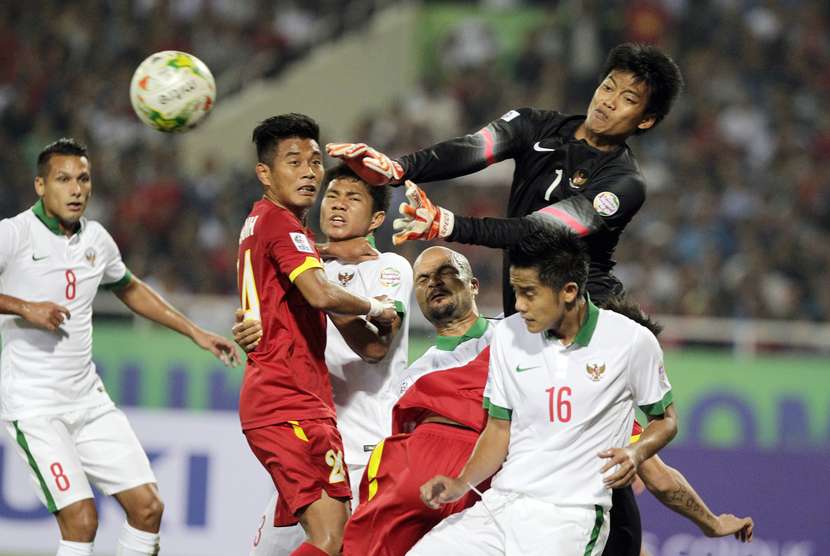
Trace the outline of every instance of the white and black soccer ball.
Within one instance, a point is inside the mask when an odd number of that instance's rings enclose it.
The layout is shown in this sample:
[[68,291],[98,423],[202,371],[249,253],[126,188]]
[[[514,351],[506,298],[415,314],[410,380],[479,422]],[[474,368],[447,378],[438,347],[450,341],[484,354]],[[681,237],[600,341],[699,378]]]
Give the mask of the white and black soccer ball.
[[188,53],[177,51],[161,51],[151,55],[140,64],[133,75],[130,87],[130,97],[133,108],[138,117],[149,126],[163,132],[182,132],[191,129],[200,123],[210,111],[215,103],[216,89],[214,79],[208,67],[199,59]]

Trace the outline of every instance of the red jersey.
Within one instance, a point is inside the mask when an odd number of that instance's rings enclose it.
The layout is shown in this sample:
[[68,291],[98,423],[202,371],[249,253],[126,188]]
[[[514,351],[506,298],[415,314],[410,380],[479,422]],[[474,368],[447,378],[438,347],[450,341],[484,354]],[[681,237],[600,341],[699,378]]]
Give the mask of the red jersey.
[[239,412],[243,430],[294,420],[335,418],[333,397],[324,355],[326,343],[326,317],[323,312],[310,306],[293,282],[305,270],[322,266],[312,234],[291,211],[264,199],[255,203],[240,233],[238,264],[238,284],[242,307],[248,317],[261,319],[263,335],[257,348],[249,354],[241,389]]
[[427,415],[436,414],[471,428],[480,433],[486,425],[487,415],[483,407],[483,391],[487,378],[489,362],[489,346],[493,329],[485,318],[481,318],[461,337],[437,337],[436,344],[410,366],[399,390],[401,396],[393,409],[392,433],[395,434],[412,431]]

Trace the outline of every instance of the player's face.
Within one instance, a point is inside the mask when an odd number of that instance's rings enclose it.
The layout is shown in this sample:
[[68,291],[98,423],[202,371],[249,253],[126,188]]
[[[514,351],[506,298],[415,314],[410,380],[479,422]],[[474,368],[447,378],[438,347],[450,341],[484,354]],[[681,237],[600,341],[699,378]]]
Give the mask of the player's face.
[[465,279],[465,274],[452,252],[442,248],[433,248],[423,252],[414,266],[414,286],[417,302],[424,316],[432,323],[444,322],[463,318],[473,309],[475,295],[478,291],[478,283],[475,278]]
[[537,268],[524,268],[510,266],[510,282],[516,297],[515,308],[521,315],[529,332],[538,333],[549,330],[555,333],[560,330],[568,309],[573,303],[575,296],[576,284],[572,283],[557,291],[541,282]]
[[71,155],[53,155],[48,162],[48,173],[46,177],[35,177],[35,189],[38,195],[42,199],[46,214],[51,217],[56,217],[66,231],[74,229],[84,212],[92,191],[90,165],[87,157]]
[[595,91],[588,108],[585,123],[586,129],[596,135],[610,137],[627,137],[638,129],[649,129],[654,123],[654,117],[645,114],[649,93],[647,85],[642,81],[637,81],[632,73],[613,70],[600,84]]
[[326,189],[321,206],[320,225],[322,231],[329,241],[340,241],[364,236],[382,224],[384,217],[384,211],[372,212],[373,201],[365,183],[349,178],[339,178],[331,181]]
[[280,140],[270,166],[260,163],[256,166],[257,176],[266,188],[266,195],[272,200],[292,211],[304,211],[314,204],[323,176],[322,156],[319,145],[315,140],[293,137]]

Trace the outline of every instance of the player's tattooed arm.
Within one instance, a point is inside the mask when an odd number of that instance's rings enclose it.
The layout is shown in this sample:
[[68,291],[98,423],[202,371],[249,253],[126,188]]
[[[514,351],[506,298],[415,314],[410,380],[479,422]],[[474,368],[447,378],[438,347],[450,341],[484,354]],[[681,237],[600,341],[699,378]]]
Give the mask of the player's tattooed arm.
[[32,302],[6,295],[0,294],[0,314],[16,315],[21,317],[37,327],[56,332],[64,320],[70,318],[70,311],[65,307],[49,301],[39,302]]
[[733,535],[742,542],[751,542],[754,524],[752,519],[748,517],[741,518],[731,514],[714,515],[706,504],[684,476],[677,470],[665,464],[657,455],[640,464],[638,473],[648,489],[665,506],[695,523],[707,537],[718,537]]

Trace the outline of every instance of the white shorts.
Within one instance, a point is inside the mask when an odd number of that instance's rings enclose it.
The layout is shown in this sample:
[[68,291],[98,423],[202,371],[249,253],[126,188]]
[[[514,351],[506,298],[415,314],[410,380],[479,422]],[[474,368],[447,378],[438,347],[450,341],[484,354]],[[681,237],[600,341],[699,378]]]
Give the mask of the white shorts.
[[[249,556],[288,556],[302,544],[304,543],[307,537],[304,530],[300,524],[287,527],[274,527],[273,522],[278,496],[276,492],[266,507],[258,523],[258,527],[255,533]],[[354,498],[352,503],[354,507],[357,502],[358,487],[366,465],[347,464]]]
[[125,415],[112,404],[61,414],[35,417],[5,423],[8,431],[16,443],[17,451],[26,463],[40,500],[53,513],[75,502],[93,497],[90,481],[107,496],[144,484],[157,482],[147,457]]
[[466,510],[445,519],[420,540],[407,554],[411,556],[466,556],[471,554],[501,556],[593,556],[601,554],[606,543],[609,530],[609,512],[598,506],[560,506],[522,495],[500,492],[492,489],[484,493],[482,500]]

